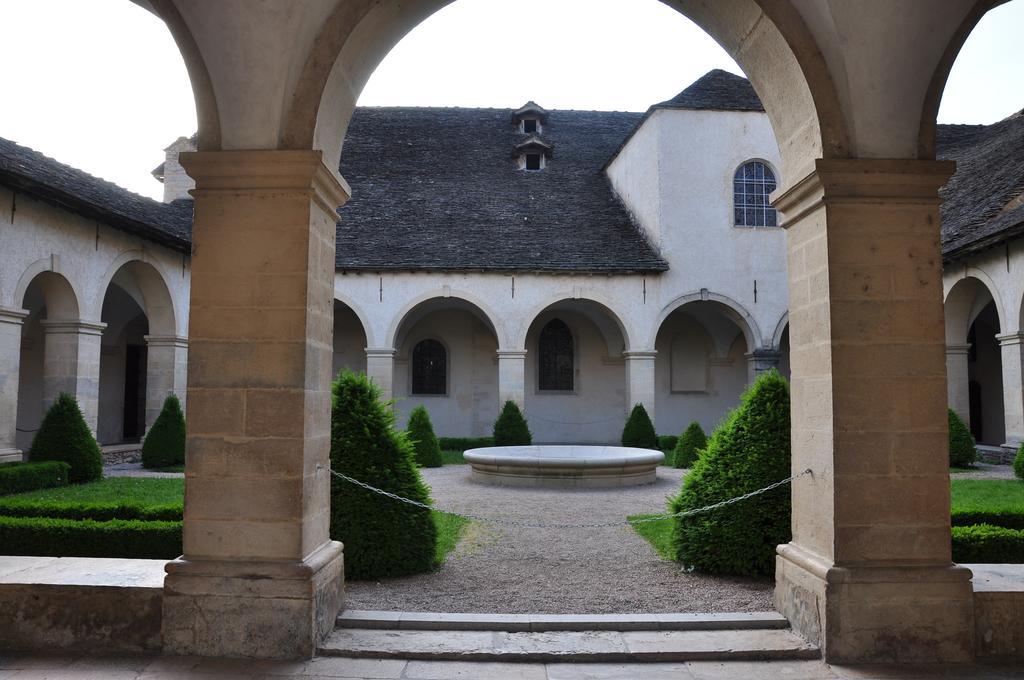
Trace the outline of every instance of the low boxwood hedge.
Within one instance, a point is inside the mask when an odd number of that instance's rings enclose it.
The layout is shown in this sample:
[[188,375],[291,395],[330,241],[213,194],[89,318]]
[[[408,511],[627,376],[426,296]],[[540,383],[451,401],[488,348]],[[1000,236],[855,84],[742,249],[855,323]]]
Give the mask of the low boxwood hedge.
[[1024,508],[1015,508],[1011,509],[975,510],[964,510],[952,509],[952,526],[957,527],[962,527],[985,524],[1010,529],[1024,530]]
[[60,461],[46,461],[42,462],[15,462],[0,464],[0,496],[67,485],[69,480],[70,464]]
[[678,435],[658,435],[657,438],[658,444],[658,448],[662,451],[666,453],[666,455],[674,450],[677,444],[679,437]]
[[152,559],[174,559],[182,554],[182,522],[123,520],[97,521],[34,517],[0,517],[0,553],[10,555],[137,558]]
[[139,503],[128,501],[117,503],[90,503],[44,500],[34,500],[11,498],[0,498],[0,516],[13,517],[39,517],[98,521],[123,520],[163,521],[180,522],[183,516],[183,508],[181,504],[165,505],[143,505]]
[[953,526],[952,531],[952,557],[955,562],[962,563],[1024,563],[1024,530],[995,526],[988,524],[979,524],[970,526]]
[[440,448],[444,451],[463,451],[475,448],[491,447],[495,445],[493,437],[438,437]]

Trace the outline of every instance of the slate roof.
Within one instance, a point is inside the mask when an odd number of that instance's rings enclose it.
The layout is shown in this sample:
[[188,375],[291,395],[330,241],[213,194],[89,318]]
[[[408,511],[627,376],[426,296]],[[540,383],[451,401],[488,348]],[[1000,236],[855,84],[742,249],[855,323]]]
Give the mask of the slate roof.
[[556,149],[552,160],[540,171],[519,170],[511,155],[517,144],[529,139],[510,122],[510,109],[359,107],[352,118],[343,149],[340,171],[352,188],[352,199],[341,210],[337,238],[337,268],[345,270],[462,270],[611,273],[664,271],[669,267],[648,242],[615,195],[600,167],[641,116],[636,113],[550,110],[540,139]]
[[65,210],[108,225],[184,253],[191,253],[192,201],[182,201],[166,204],[133,193],[121,187],[59,162],[39,152],[6,139],[0,138],[0,184]]
[[1024,233],[1024,204],[1004,210],[1009,202],[1024,193],[1024,110],[1000,122],[986,126],[964,125],[939,125],[936,140],[938,158],[957,160],[957,171],[940,193],[943,199],[941,208],[942,242],[943,258],[948,261],[982,250]]

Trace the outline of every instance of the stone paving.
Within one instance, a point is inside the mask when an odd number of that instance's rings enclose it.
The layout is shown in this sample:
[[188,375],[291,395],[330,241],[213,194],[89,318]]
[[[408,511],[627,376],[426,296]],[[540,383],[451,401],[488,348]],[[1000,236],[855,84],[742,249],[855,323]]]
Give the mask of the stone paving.
[[141,462],[132,462],[128,463],[123,463],[109,464],[104,466],[104,477],[146,477],[183,478],[185,473],[175,472],[160,472],[149,470],[143,468]]
[[282,662],[147,656],[100,657],[94,656],[16,656],[0,653],[0,680],[268,680],[274,678],[328,678],[352,680],[892,680],[900,679],[915,680],[1004,680],[1024,678],[1024,668],[1002,665],[920,666],[831,666],[820,661],[734,662],[695,661],[683,663],[627,664],[524,664],[354,659],[335,657],[320,657],[310,661]]
[[971,470],[963,472],[951,472],[951,479],[1015,479],[1014,472],[1011,465],[1006,465],[977,462]]

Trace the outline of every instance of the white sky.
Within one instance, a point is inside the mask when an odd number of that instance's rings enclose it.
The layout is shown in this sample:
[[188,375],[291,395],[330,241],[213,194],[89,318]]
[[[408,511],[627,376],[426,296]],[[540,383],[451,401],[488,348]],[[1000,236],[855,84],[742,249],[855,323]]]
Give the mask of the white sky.
[[[385,59],[365,89],[360,104],[516,107],[532,98],[545,107],[637,111],[672,96],[712,67],[742,73],[718,45],[681,15],[654,0],[458,0],[415,28]],[[164,159],[162,149],[179,136],[195,132],[196,121],[186,69],[168,31],[158,19],[127,0],[35,0],[28,2],[0,1],[0,24],[5,30],[0,45],[0,64],[4,64],[4,94],[0,101],[0,135],[136,191],[159,199],[163,189],[148,173]],[[1024,0],[1015,0],[990,12],[971,36],[954,66],[939,114],[939,122],[992,123],[1024,107],[1024,44],[1019,35],[1024,23]],[[537,29],[536,39],[522,40],[523,28]]]

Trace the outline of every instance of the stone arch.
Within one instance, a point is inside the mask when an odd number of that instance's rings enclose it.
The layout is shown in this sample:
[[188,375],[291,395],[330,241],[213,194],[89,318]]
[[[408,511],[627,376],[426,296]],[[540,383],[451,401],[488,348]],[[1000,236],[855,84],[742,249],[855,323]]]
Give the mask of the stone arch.
[[663,308],[653,328],[651,337],[657,337],[658,332],[665,321],[671,314],[685,305],[694,302],[715,302],[721,305],[726,316],[738,326],[744,335],[749,351],[754,351],[762,346],[762,335],[757,323],[753,316],[738,302],[727,296],[704,290],[681,295]]
[[421,306],[434,300],[458,300],[474,309],[475,313],[488,325],[498,341],[500,348],[506,337],[504,325],[499,321],[500,317],[486,302],[474,295],[460,291],[439,290],[422,294],[408,302],[393,318],[383,339],[387,346],[396,349],[400,332],[410,318]]
[[783,336],[789,325],[789,315],[788,310],[782,314],[782,316],[776,326],[772,336],[772,340],[771,349],[778,351],[780,348]]
[[935,157],[935,145],[937,116],[945,86],[954,63],[967,39],[983,16],[990,10],[1009,0],[976,0],[948,42],[930,80],[923,104],[920,121],[918,140],[918,158],[930,159]]
[[965,344],[970,326],[986,304],[990,301],[994,303],[1001,330],[1006,328],[1006,318],[997,289],[989,276],[980,270],[968,268],[963,276],[952,285],[945,298],[944,309],[947,345]]
[[[670,0],[667,4],[682,13],[713,37],[742,67],[762,99],[780,145],[789,178],[799,177],[817,157],[845,157],[848,153],[846,126],[827,66],[808,30],[796,10],[753,0],[740,0],[735,3],[706,3],[695,0]],[[339,5],[326,20],[313,43],[283,123],[281,142],[285,148],[323,148],[332,167],[336,167],[349,117],[359,92],[382,58],[411,29],[446,4],[449,0],[421,0],[403,4],[400,10],[386,3],[351,2]]]
[[[575,296],[571,294],[555,295],[536,307],[520,321],[520,326],[515,337],[516,343],[512,348],[521,349],[526,348],[526,338],[531,328],[539,316],[552,307],[563,302],[580,302],[597,308],[603,316],[604,322],[599,317],[591,319],[601,332],[608,347],[609,355],[614,355],[621,351],[629,351],[633,348],[631,335],[620,314],[614,310],[613,305],[606,297],[589,293],[585,296]],[[621,338],[623,346],[621,350],[617,349],[614,335],[610,331],[608,323],[613,325]]]
[[56,267],[52,257],[38,260],[30,265],[21,276],[15,288],[13,303],[16,308],[24,307],[25,298],[30,286],[36,281],[41,287],[46,303],[48,316],[52,319],[76,319],[80,317],[80,306],[81,294],[72,281]]
[[366,338],[366,347],[375,347],[374,329],[364,309],[360,306],[349,296],[336,289],[333,296],[335,301],[343,304],[351,310],[361,324],[363,333]]
[[148,317],[151,335],[170,336],[178,334],[178,325],[179,315],[176,311],[167,275],[154,263],[145,260],[142,253],[138,251],[130,251],[121,254],[111,264],[100,280],[98,295],[93,308],[96,318],[100,316],[104,301],[111,284],[121,282],[123,287],[136,301]]

